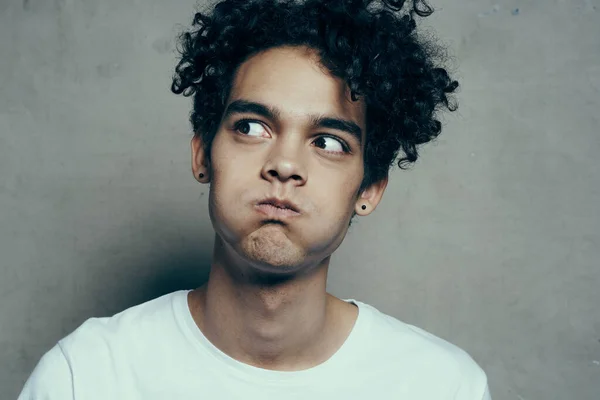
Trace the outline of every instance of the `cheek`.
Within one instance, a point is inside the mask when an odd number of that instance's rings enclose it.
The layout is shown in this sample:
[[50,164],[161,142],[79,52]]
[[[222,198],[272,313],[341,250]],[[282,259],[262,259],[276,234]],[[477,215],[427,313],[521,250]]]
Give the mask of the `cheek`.
[[248,168],[241,168],[232,161],[222,163],[222,166],[216,166],[213,170],[213,176],[210,189],[211,195],[211,200],[217,205],[234,205],[244,200],[244,196],[249,196],[246,192],[250,177],[248,172]]
[[356,177],[359,176],[350,177],[346,174],[335,180],[322,178],[315,178],[319,182],[313,182],[319,189],[312,191],[315,195],[314,200],[321,210],[320,217],[327,221],[332,219],[344,222],[354,210],[357,192],[360,182]]
[[212,171],[211,186],[214,186],[215,191],[221,196],[221,192],[229,196],[231,196],[243,189],[251,177],[253,169],[252,160],[250,160],[247,154],[236,152],[225,141],[222,135],[218,134],[213,143],[213,147],[211,153]]

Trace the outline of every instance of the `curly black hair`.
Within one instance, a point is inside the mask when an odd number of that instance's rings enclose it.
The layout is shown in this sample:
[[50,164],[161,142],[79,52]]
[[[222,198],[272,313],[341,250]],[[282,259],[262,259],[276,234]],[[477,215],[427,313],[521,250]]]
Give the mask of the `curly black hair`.
[[359,193],[371,184],[387,176],[401,149],[405,155],[398,160],[398,165],[402,170],[418,159],[418,146],[436,138],[441,133],[441,123],[436,117],[437,112],[443,108],[453,111],[457,108],[455,100],[450,97],[459,85],[440,64],[444,61],[444,51],[428,36],[417,34],[416,18],[429,16],[434,10],[423,0],[409,0],[410,6],[405,7],[406,0],[305,0],[224,0],[209,8],[207,12],[196,12],[193,21],[194,30],[182,33],[179,39],[181,57],[176,67],[171,89],[175,93],[193,97],[193,108],[190,119],[195,134],[200,134],[205,145],[204,150],[210,161],[210,147],[219,125],[237,68],[252,55],[267,49],[282,46],[306,46],[316,51],[322,65],[333,75],[346,81],[354,102],[361,96],[366,104],[367,136],[364,157],[364,177]]

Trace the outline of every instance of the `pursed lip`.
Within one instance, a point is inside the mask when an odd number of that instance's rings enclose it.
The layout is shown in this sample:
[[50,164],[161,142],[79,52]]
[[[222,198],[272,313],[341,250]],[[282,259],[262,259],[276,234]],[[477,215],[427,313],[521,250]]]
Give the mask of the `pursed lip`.
[[301,213],[300,207],[291,201],[286,199],[279,199],[274,197],[270,197],[260,201],[257,204],[257,206],[268,205],[275,207],[281,211],[282,211],[287,215],[296,215]]

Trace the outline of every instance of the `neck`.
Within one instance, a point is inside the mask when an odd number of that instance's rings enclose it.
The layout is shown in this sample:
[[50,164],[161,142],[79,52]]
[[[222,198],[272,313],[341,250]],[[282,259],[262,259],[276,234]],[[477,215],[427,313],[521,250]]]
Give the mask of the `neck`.
[[240,278],[243,274],[232,273],[231,270],[244,271],[239,265],[234,268],[228,264],[233,259],[217,236],[208,282],[190,294],[191,311],[197,324],[205,336],[219,349],[238,361],[266,369],[287,371],[306,369],[324,362],[340,347],[352,328],[356,315],[348,314],[348,304],[325,292],[329,256],[320,264],[311,269],[313,272],[294,279],[280,280],[276,283],[246,282]]

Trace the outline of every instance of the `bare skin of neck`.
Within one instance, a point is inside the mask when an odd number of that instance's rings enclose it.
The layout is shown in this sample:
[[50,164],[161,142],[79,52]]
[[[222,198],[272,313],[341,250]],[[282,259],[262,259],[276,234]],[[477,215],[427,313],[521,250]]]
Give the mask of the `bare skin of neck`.
[[217,253],[213,259],[208,282],[188,294],[188,304],[192,315],[198,327],[210,342],[226,354],[241,362],[264,369],[283,371],[295,371],[307,369],[325,362],[343,345],[356,321],[359,312],[355,305],[345,302],[326,292],[325,286],[329,257],[309,275],[268,287],[244,283],[232,277]]

